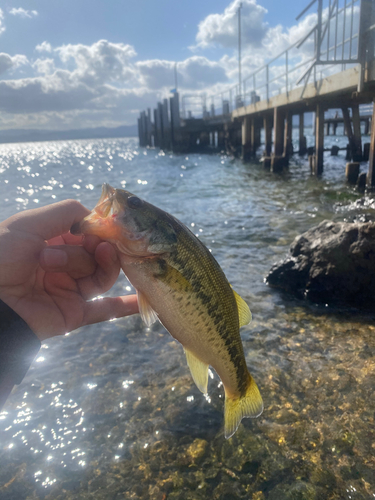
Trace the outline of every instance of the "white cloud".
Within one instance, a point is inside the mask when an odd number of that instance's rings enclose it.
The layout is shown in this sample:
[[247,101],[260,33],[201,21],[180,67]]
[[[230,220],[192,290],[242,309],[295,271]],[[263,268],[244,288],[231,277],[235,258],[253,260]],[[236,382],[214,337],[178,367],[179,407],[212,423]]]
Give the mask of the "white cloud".
[[[205,57],[199,56],[193,56],[179,63],[177,67],[178,87],[193,90],[200,89],[223,82],[227,82],[228,80],[224,67],[218,62],[211,61]],[[151,60],[135,63],[138,69],[142,78],[143,84],[150,89],[172,88],[175,86],[174,73],[175,62],[164,60]]]
[[4,32],[5,31],[4,18],[4,14],[1,8],[0,9],[0,34]]
[[46,41],[43,41],[43,42],[35,47],[35,50],[39,52],[52,52],[52,47],[50,43]]
[[267,23],[263,22],[264,15],[268,12],[265,8],[257,4],[255,0],[234,0],[224,11],[222,14],[212,14],[208,16],[199,24],[196,39],[197,45],[193,48],[204,48],[214,45],[218,45],[227,48],[234,48],[238,46],[238,8],[242,2],[241,16],[242,36],[242,42],[244,46],[248,45],[256,47],[260,45],[267,30]]
[[18,16],[22,18],[32,18],[37,16],[38,14],[39,13],[35,10],[26,10],[21,7],[19,8],[13,8],[8,12],[12,15]]
[[119,43],[112,43],[106,40],[101,40],[90,46],[81,44],[73,45],[69,44],[55,49],[59,55],[62,62],[66,63],[71,59],[75,60],[76,68],[73,76],[91,85],[103,83],[106,81],[120,81],[124,82],[131,79],[134,76],[132,67],[129,60],[137,55],[132,46]]
[[54,60],[50,58],[45,58],[47,59],[37,59],[32,65],[33,67],[38,73],[46,75],[50,75],[54,73],[56,69],[55,66]]
[[8,56],[10,55],[4,53],[0,53],[0,74],[2,74],[13,66],[13,62],[11,56]]
[[19,66],[24,65],[28,63],[26,56],[18,54],[14,56],[10,56],[9,54],[4,53],[0,53],[0,74],[1,74],[12,68],[16,70]]
[[60,71],[51,76],[14,80],[0,81],[0,109],[5,112],[12,113],[41,113],[45,111],[61,111],[75,109],[79,109],[85,106],[96,94],[95,90],[89,88],[82,83],[77,83],[71,82],[69,72]]

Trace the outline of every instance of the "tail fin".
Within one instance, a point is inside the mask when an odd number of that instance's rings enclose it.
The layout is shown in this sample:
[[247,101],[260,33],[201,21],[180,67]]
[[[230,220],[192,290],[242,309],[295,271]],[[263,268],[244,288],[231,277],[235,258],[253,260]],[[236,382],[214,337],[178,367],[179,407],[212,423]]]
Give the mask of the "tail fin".
[[256,383],[249,373],[249,383],[245,395],[237,398],[231,398],[226,393],[225,401],[224,418],[225,438],[228,439],[235,433],[242,419],[246,417],[256,417],[260,416],[263,410],[263,401]]

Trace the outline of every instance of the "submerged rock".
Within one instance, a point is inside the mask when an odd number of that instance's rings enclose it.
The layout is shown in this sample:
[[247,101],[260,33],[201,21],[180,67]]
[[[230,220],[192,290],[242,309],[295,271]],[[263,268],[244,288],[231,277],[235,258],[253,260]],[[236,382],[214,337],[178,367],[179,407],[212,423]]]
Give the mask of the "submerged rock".
[[290,248],[291,255],[283,261],[274,265],[266,278],[267,283],[273,286],[281,288],[301,298],[305,298],[314,302],[332,305],[348,305],[361,308],[374,310],[375,284],[375,222],[355,223],[324,221],[317,226],[312,228],[295,239]]

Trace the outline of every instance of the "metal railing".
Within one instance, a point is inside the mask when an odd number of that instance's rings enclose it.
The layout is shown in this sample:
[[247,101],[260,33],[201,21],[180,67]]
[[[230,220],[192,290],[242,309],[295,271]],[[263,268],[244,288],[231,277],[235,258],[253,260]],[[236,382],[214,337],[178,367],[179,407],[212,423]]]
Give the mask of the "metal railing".
[[234,109],[263,100],[268,100],[275,95],[289,92],[296,88],[301,87],[301,98],[308,83],[315,83],[327,76],[344,70],[363,61],[363,57],[373,57],[374,50],[373,43],[369,50],[364,45],[367,33],[375,28],[372,24],[372,18],[366,15],[366,7],[373,0],[313,0],[296,19],[300,19],[316,1],[318,5],[315,24],[302,38],[282,52],[277,56],[244,78],[241,83],[241,94],[238,84],[223,90],[215,94],[191,94],[182,96],[182,118],[186,119],[190,117],[207,118],[213,115],[219,115],[231,113]]

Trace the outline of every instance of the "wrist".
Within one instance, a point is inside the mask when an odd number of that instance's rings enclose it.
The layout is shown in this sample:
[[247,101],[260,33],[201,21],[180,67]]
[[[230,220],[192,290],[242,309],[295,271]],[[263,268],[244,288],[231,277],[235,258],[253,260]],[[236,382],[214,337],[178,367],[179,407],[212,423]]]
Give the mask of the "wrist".
[[11,380],[13,384],[17,384],[21,383],[27,371],[39,350],[41,346],[41,342],[22,318],[10,307],[4,302],[0,300],[0,380]]

